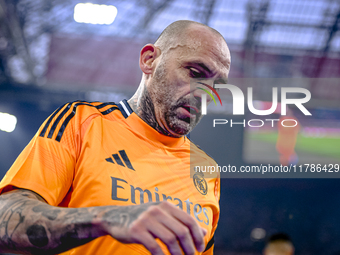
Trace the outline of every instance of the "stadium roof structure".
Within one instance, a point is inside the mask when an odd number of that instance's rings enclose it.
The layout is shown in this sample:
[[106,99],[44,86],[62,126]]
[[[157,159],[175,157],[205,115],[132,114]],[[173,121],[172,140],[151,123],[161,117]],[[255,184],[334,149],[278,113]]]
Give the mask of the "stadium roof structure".
[[340,48],[340,35],[338,31],[340,14],[340,2],[333,0],[258,0],[254,1],[244,0],[152,0],[139,1],[135,0],[119,1],[99,0],[91,1],[96,4],[116,5],[119,14],[111,25],[94,25],[75,22],[73,18],[74,6],[80,1],[74,0],[46,1],[42,0],[0,0],[0,53],[1,61],[0,70],[1,80],[12,80],[22,83],[37,84],[46,72],[50,38],[51,34],[64,34],[84,36],[92,38],[100,37],[123,38],[139,41],[155,39],[164,28],[173,21],[181,19],[190,19],[204,23],[220,31],[232,48],[289,55],[317,55],[323,57],[339,58]]

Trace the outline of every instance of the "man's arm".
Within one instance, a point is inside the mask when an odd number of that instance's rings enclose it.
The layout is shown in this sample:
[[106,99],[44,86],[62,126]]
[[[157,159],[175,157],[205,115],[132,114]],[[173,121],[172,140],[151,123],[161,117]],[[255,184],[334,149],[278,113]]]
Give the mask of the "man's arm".
[[40,196],[29,190],[18,189],[4,193],[0,197],[0,252],[13,252],[25,254],[52,254],[59,253],[84,244],[100,236],[109,235],[123,243],[137,243],[142,244],[153,254],[164,254],[155,240],[157,237],[166,244],[171,254],[182,254],[181,248],[187,254],[195,254],[195,248],[202,252],[205,248],[203,237],[206,231],[200,228],[192,217],[168,202],[152,203],[129,206],[110,206],[79,208],[65,208],[48,205]]

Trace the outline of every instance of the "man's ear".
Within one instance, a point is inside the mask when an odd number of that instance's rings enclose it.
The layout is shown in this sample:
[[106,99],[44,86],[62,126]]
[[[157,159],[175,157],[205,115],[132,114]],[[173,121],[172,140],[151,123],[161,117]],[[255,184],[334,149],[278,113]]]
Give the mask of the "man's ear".
[[140,55],[139,64],[142,71],[146,74],[151,74],[153,71],[154,66],[153,63],[155,60],[160,54],[160,49],[155,46],[152,44],[146,44],[142,49]]

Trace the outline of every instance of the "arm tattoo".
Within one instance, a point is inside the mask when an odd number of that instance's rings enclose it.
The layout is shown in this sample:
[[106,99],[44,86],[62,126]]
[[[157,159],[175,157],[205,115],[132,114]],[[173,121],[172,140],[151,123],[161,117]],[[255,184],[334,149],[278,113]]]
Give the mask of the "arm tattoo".
[[125,229],[144,212],[147,208],[156,203],[151,203],[135,206],[111,206],[76,208],[64,208],[48,205],[43,198],[31,191],[18,189],[4,193],[0,197],[0,251],[7,252],[42,254],[51,254],[60,253],[84,244],[100,236],[109,234],[98,223],[103,222],[111,228],[121,229]]
[[12,252],[28,252],[36,254],[55,254],[83,244],[90,241],[99,236],[94,234],[92,228],[92,221],[96,216],[90,212],[96,209],[92,208],[81,208],[77,209],[59,208],[48,205],[41,197],[33,192],[24,190],[15,190],[7,193],[0,196],[0,212],[0,250]]
[[[0,195],[0,205],[3,209],[0,212],[0,244],[7,244],[7,247],[16,251],[16,243],[12,239],[12,238],[19,226],[23,223],[25,219],[25,215],[23,215],[23,209],[27,203],[27,198],[41,200],[38,196],[31,192],[26,191],[22,191],[20,195],[16,193],[16,199],[5,203],[6,198]],[[11,225],[11,227],[8,226]],[[16,192],[18,191],[13,191]]]
[[40,248],[45,246],[47,245],[49,240],[48,239],[46,231],[43,225],[35,224],[28,227],[26,233],[31,244],[35,246]]
[[109,210],[103,215],[103,219],[112,227],[116,227],[123,228],[129,227],[131,223],[135,221],[147,208],[153,205],[159,204],[161,202],[153,202],[155,203],[151,203],[141,204],[137,206],[120,206],[112,207],[114,208]]

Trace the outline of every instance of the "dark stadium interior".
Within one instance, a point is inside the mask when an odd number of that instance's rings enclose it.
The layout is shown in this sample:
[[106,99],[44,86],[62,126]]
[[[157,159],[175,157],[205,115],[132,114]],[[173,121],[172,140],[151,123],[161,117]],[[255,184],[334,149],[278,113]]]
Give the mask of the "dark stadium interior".
[[[136,1],[93,0],[92,3],[114,5],[119,11],[112,25],[100,25],[77,23],[73,18],[74,6],[81,1],[71,0],[0,0],[0,111],[17,117],[17,125],[13,132],[0,131],[0,178],[4,176],[18,155],[34,135],[41,124],[54,110],[64,103],[76,100],[116,102],[130,97],[138,85],[141,75],[138,65],[139,49],[147,43],[152,43],[166,26],[175,20],[190,19],[204,23],[220,31],[229,45],[232,60],[229,83],[236,84],[242,79],[274,79],[267,83],[254,83],[255,99],[262,101],[271,101],[271,88],[279,83],[279,79],[297,79],[300,85],[310,90],[313,99],[306,105],[314,115],[309,118],[296,109],[291,110],[301,125],[296,151],[301,164],[313,159],[322,164],[340,164],[340,2],[333,0],[198,0],[182,1],[174,0]],[[315,254],[340,254],[340,172],[337,178],[232,178],[221,176],[221,210],[219,226],[215,235],[215,253],[233,255],[261,255],[267,237],[277,232],[284,232],[290,235],[296,248],[296,254],[304,255]],[[217,162],[227,162],[236,166],[256,164],[279,164],[274,142],[261,138],[267,131],[254,132],[248,127],[219,127],[212,132],[211,123],[215,116],[242,121],[241,117],[232,116],[228,107],[223,113],[218,112],[208,115],[191,135],[190,139],[207,151]],[[214,105],[207,110],[214,111]]]

